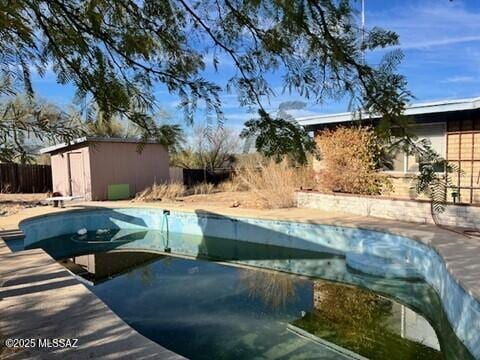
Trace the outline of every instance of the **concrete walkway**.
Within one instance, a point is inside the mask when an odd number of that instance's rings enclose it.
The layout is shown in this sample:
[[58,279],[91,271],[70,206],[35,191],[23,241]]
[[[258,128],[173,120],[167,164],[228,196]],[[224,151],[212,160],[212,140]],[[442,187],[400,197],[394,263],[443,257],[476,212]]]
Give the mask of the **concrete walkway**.
[[[320,210],[306,209],[290,209],[262,210],[238,208],[229,208],[209,205],[176,203],[133,203],[129,201],[118,201],[116,202],[92,202],[74,203],[63,209],[55,209],[48,207],[31,208],[9,217],[0,218],[0,229],[7,230],[15,232],[21,220],[34,216],[77,209],[140,207],[146,208],[153,207],[189,211],[212,213],[230,216],[272,219],[344,226],[382,231],[401,235],[418,240],[433,247],[443,258],[449,271],[465,290],[480,301],[480,239],[472,239],[437,227],[433,225],[425,225],[379,219],[368,217],[362,217],[339,213],[328,213]],[[11,316],[15,315],[20,318],[18,328],[25,326],[32,327],[32,322],[37,323],[53,334],[57,333],[66,336],[63,332],[54,332],[64,328],[55,320],[56,331],[50,330],[51,322],[45,323],[45,317],[40,313],[37,317],[25,316],[25,321],[22,321],[22,313],[27,311],[31,305],[27,300],[18,299],[19,306],[18,310],[12,309],[9,317],[4,301],[15,301],[7,298],[0,303],[0,316],[2,320],[0,330],[4,336],[15,330]],[[64,305],[55,311],[56,306],[50,306],[51,311],[60,315],[55,319],[61,319],[66,314],[70,314],[70,307],[78,306],[82,296],[88,298],[86,302],[96,306],[106,308],[96,297],[83,287],[90,295],[76,295],[75,300],[69,299],[74,296],[67,295],[67,289],[74,288],[81,285],[60,286],[62,292],[56,290],[52,292],[64,293],[60,297]],[[46,255],[38,250],[31,252],[23,252],[25,259],[33,257],[24,264],[21,257],[13,261],[14,254],[0,255],[0,275],[11,268],[20,269],[31,268],[35,265],[34,256],[41,254],[43,259]],[[48,294],[49,289],[40,288],[36,293],[17,296],[30,296],[35,299],[39,309],[52,301]],[[115,342],[117,338],[102,337],[105,341],[98,351],[103,351],[107,348],[116,351],[117,346],[121,347],[120,342]],[[153,348],[146,344],[130,348],[130,351],[137,351],[147,359]],[[103,326],[97,330],[99,334],[114,336],[118,333],[115,325],[108,330]],[[8,265],[3,261],[4,256],[12,258]],[[116,318],[120,329],[125,325],[120,319]],[[87,329],[84,333],[87,340],[92,338],[86,335],[90,333]],[[32,281],[24,286],[29,288],[33,286]],[[6,328],[4,324],[10,321],[10,327]],[[113,341],[111,347],[108,346],[108,341]],[[29,274],[38,274],[37,270]],[[129,354],[137,358],[138,354]],[[3,322],[3,318],[11,320]],[[86,328],[93,325],[85,324]],[[81,306],[85,312],[85,306]],[[105,312],[111,312],[105,308]],[[138,344],[144,344],[140,340]],[[49,280],[59,282],[60,280]],[[144,340],[140,335],[135,334]],[[72,314],[76,314],[72,309]]]
[[[184,358],[149,340],[135,331],[115,314],[69,272],[42,250],[37,249],[13,253],[0,238],[0,359],[170,359],[182,359]],[[44,339],[49,338],[78,339],[77,348],[8,348],[4,346],[6,338],[27,339]],[[11,232],[3,232],[7,238],[15,235]]]

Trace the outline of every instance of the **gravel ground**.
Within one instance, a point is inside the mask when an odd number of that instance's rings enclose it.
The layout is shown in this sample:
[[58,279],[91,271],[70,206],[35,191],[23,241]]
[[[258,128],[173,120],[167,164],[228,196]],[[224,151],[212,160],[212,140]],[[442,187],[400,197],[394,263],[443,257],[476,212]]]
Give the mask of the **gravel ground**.
[[45,206],[46,204],[45,199],[47,195],[43,193],[27,194],[12,194],[0,193],[0,216],[8,216],[16,213],[25,208],[29,208],[39,206]]

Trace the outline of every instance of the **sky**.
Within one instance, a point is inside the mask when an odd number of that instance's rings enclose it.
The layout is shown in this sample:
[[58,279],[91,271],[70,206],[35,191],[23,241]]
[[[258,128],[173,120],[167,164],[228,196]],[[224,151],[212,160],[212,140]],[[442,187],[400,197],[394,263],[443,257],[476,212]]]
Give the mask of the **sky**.
[[[403,50],[405,57],[398,71],[407,77],[409,91],[413,93],[416,102],[473,97],[480,96],[480,0],[365,0],[366,8],[366,27],[379,26],[396,32],[400,37],[400,46]],[[34,86],[40,97],[62,106],[69,104],[73,100],[74,89],[70,86],[64,86],[56,83],[55,75],[49,71],[42,79],[35,75]],[[235,94],[225,94],[221,97],[226,118],[225,125],[239,130],[252,115],[238,105]],[[327,102],[321,105],[308,102],[306,108],[292,112],[293,116],[303,116],[333,113],[347,111],[347,101],[341,102]],[[161,107],[169,113],[174,121],[181,121],[183,114],[177,107],[178,99],[158,86],[156,91]],[[282,101],[300,99],[287,94],[281,94],[282,85],[280,75],[269,76],[270,84],[279,95],[272,99],[266,106],[267,110],[274,111]],[[227,80],[226,74],[232,73],[233,69],[232,61],[222,61],[218,73],[208,68],[205,75],[208,79],[223,83]]]

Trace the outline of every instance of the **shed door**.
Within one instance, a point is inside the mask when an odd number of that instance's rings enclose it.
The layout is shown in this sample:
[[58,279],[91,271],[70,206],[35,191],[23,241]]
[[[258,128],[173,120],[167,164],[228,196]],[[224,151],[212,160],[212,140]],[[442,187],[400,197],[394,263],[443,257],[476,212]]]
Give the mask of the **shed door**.
[[83,159],[83,154],[79,152],[72,152],[68,153],[69,159],[69,168],[70,182],[71,196],[85,196],[85,179]]

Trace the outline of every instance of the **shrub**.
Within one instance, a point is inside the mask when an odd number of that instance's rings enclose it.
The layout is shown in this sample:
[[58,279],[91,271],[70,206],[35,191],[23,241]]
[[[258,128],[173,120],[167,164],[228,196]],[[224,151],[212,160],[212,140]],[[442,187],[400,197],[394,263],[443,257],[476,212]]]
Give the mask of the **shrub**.
[[214,184],[203,182],[193,186],[189,191],[188,193],[190,194],[197,195],[210,194],[216,192],[216,188]]
[[381,148],[373,130],[369,127],[336,127],[338,128],[323,130],[316,138],[317,144],[320,150],[322,168],[321,168],[318,180],[322,189],[330,191],[338,192],[373,195],[382,193],[385,190],[391,189],[391,183],[384,175],[379,173],[375,168],[381,153]]
[[179,197],[184,196],[186,190],[183,184],[179,183],[166,183],[156,184],[156,183],[141,192],[136,195],[135,200],[138,201],[142,201],[146,202],[150,201],[173,200]]
[[239,177],[234,175],[231,180],[224,181],[218,184],[217,187],[218,191],[223,192],[240,192],[247,191],[249,190],[248,185],[243,182]]
[[285,160],[279,163],[270,160],[266,164],[257,162],[257,166],[244,167],[236,169],[237,178],[246,186],[260,207],[267,208],[282,208],[293,207],[295,204],[295,191],[303,187],[312,187],[314,182],[313,172],[310,167],[305,166],[299,167],[293,167]]

